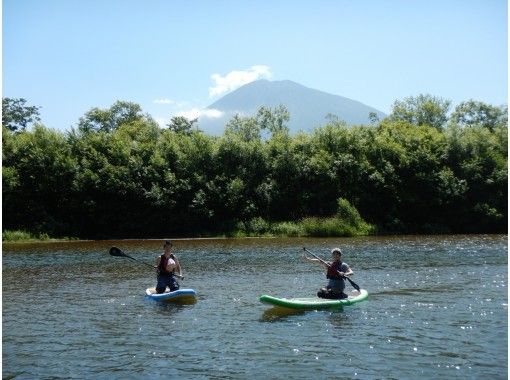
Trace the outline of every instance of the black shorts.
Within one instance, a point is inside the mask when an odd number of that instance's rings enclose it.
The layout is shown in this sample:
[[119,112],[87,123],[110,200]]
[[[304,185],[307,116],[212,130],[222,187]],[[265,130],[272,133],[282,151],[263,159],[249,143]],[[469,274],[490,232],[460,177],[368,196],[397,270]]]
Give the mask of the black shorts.
[[328,288],[321,288],[317,294],[318,298],[331,299],[344,299],[349,297],[346,294],[341,291],[336,291],[332,289]]
[[164,293],[167,287],[171,290],[169,291],[174,291],[179,289],[179,285],[173,275],[159,275],[157,284],[156,288],[156,292],[159,294]]

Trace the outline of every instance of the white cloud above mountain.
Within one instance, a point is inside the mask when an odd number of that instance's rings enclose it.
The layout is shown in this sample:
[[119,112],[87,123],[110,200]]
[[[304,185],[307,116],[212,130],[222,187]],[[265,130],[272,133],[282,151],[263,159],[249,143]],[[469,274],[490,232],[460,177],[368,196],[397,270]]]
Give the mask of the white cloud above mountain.
[[[234,70],[223,76],[217,73],[210,75],[214,85],[208,89],[210,97],[221,95],[234,90],[244,85],[260,79],[269,79],[272,75],[269,66],[265,65],[252,65],[249,69],[243,70]],[[158,98],[153,100],[154,104],[166,106],[172,106],[176,112],[173,112],[173,116],[181,116],[191,120],[198,118],[214,120],[222,118],[226,113],[217,109],[213,109],[198,107],[192,107],[189,101],[178,101],[168,98]],[[157,117],[156,120],[161,127],[165,125],[170,121],[162,117]]]
[[214,83],[214,86],[209,88],[209,96],[212,97],[226,93],[236,89],[248,83],[264,78],[269,79],[271,76],[270,68],[265,65],[255,65],[246,70],[235,70],[230,72],[224,76],[216,73],[210,76]]

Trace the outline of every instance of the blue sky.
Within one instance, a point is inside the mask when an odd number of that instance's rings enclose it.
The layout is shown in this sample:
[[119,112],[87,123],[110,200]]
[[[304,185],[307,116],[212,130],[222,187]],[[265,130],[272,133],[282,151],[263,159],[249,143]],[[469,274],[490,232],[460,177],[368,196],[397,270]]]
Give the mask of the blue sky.
[[507,103],[508,87],[508,13],[506,0],[279,0],[271,1],[85,0],[3,0],[2,18],[3,22],[3,97],[25,98],[30,105],[41,106],[42,121],[47,127],[68,130],[92,107],[108,108],[118,99],[136,102],[163,125],[174,115],[197,116],[210,104],[241,85],[256,79],[291,80],[312,88],[354,99],[388,113],[394,101],[424,93],[452,100],[454,106],[464,100],[474,99],[497,105]]

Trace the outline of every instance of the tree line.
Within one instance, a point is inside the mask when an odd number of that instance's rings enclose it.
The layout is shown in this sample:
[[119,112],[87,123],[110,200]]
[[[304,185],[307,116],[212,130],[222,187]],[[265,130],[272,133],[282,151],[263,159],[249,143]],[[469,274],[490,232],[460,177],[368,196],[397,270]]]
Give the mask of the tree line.
[[222,136],[211,136],[200,131],[198,121],[175,116],[164,129],[136,103],[119,101],[106,109],[93,108],[81,117],[72,131],[57,131],[41,124],[37,107],[27,105],[25,99],[3,98],[2,135],[3,159],[2,183],[3,209],[3,230],[23,230],[55,236],[73,236],[81,238],[146,238],[168,236],[204,236],[242,232],[248,234],[280,233],[292,235],[295,228],[302,228],[314,235],[350,235],[358,233],[493,233],[507,231],[507,109],[472,100],[464,102],[451,110],[449,101],[429,95],[420,95],[395,102],[390,115],[382,120],[372,115],[370,125],[348,126],[334,115],[328,115],[323,125],[308,133],[291,134],[287,125],[290,116],[284,105],[274,108],[262,107],[251,117],[236,116],[227,123]]

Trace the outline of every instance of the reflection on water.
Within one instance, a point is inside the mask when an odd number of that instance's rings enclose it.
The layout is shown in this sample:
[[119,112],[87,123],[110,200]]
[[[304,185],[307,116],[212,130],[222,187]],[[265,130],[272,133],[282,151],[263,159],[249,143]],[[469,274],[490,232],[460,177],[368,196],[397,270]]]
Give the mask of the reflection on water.
[[[151,263],[162,251],[162,240],[106,241],[3,245],[3,376],[26,378],[241,378],[409,378],[414,377],[451,379],[480,378],[506,378],[507,372],[507,271],[507,236],[476,235],[472,236],[408,236],[332,239],[232,239],[174,240],[174,250],[182,265],[185,277],[180,288],[194,288],[198,293],[198,300],[193,306],[154,302],[145,298],[145,289],[156,284],[155,271],[130,259],[109,256],[110,246],[117,246],[136,259]],[[345,260],[355,271],[354,281],[370,293],[369,300],[334,310],[296,311],[270,307],[258,301],[261,293],[282,297],[313,297],[326,280],[320,267],[303,263],[300,259],[303,245],[327,259],[331,247],[342,246]]]
[[447,295],[454,292],[462,290],[462,286],[460,285],[455,286],[445,285],[430,285],[425,288],[406,288],[398,289],[387,291],[382,291],[371,293],[371,296],[408,296],[414,296],[418,294],[429,293],[441,293]]
[[145,299],[146,308],[146,312],[159,314],[164,319],[171,317],[173,315],[180,313],[189,309],[196,302],[192,302],[188,304],[175,303],[159,302],[153,300]]
[[260,321],[265,322],[274,322],[285,318],[291,316],[302,315],[307,311],[292,309],[275,307],[271,307],[263,312],[262,317],[261,315]]

